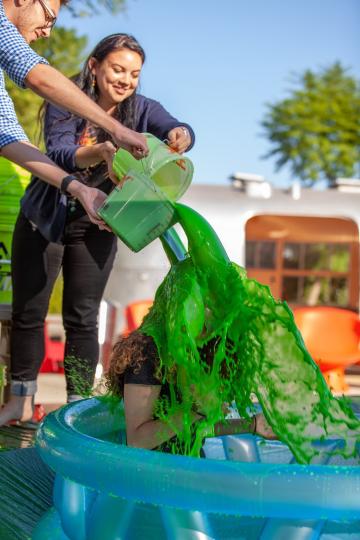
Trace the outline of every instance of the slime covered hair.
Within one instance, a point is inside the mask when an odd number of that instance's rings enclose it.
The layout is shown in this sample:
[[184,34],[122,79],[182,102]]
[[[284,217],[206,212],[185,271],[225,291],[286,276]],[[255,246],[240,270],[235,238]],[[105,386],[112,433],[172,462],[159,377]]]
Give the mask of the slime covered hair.
[[[344,398],[334,399],[319,370],[309,354],[294,321],[293,314],[285,302],[275,301],[268,287],[247,278],[245,270],[230,261],[214,230],[198,213],[183,205],[177,204],[176,208],[180,222],[188,238],[188,257],[174,264],[157,291],[154,304],[139,331],[153,337],[158,349],[164,381],[172,383],[173,390],[169,400],[158,405],[157,413],[164,422],[171,424],[171,416],[181,409],[184,416],[184,425],[181,431],[173,427],[182,447],[188,455],[198,455],[205,435],[213,432],[216,422],[225,421],[223,404],[235,401],[240,416],[248,417],[254,408],[252,396],[256,396],[268,421],[279,438],[289,446],[299,463],[308,463],[321,452],[321,441],[335,439],[333,451],[347,457],[356,455],[356,446],[360,441],[360,423]],[[201,358],[200,349],[216,338],[212,367]],[[196,437],[191,429],[190,412],[199,408],[206,416],[196,424]]]

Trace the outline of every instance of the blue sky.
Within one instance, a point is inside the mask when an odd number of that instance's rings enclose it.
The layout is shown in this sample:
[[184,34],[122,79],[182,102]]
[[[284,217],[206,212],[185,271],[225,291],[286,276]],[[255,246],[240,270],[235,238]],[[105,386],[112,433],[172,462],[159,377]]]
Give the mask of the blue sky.
[[317,70],[338,60],[351,70],[348,72],[360,80],[360,0],[127,0],[126,10],[114,16],[107,13],[91,18],[73,18],[64,8],[58,23],[76,29],[79,34],[88,34],[89,50],[102,38],[111,33],[120,32],[132,33],[141,43],[147,54],[147,60],[142,73],[141,92],[147,96],[160,101],[174,116],[191,124],[197,135],[196,147],[188,154],[195,164],[194,182],[226,184],[231,173],[238,171],[263,175],[275,185],[282,186],[291,183],[290,172],[285,170],[275,173],[273,159],[260,159],[270,148],[266,139],[261,136],[261,123],[265,110],[265,103],[285,98],[287,89],[292,88],[291,75],[309,69]]

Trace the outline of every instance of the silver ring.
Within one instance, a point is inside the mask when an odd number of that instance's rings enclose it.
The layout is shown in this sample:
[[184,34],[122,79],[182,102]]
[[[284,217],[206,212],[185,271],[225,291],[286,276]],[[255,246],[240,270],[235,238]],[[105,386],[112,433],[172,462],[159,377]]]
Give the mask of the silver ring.
[[181,127],[182,131],[184,132],[186,136],[189,136],[189,133],[187,128],[182,126]]

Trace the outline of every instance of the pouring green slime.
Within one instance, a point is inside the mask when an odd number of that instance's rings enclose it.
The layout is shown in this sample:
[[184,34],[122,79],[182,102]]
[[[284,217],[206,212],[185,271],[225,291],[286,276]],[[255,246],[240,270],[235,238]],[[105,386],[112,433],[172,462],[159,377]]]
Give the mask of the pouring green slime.
[[[240,415],[247,418],[254,409],[255,395],[266,418],[281,441],[287,444],[299,463],[310,463],[321,450],[321,441],[338,440],[332,451],[347,457],[356,456],[360,437],[360,422],[354,414],[345,398],[335,398],[331,393],[319,369],[307,351],[301,336],[294,322],[293,314],[285,302],[275,301],[268,287],[248,278],[244,269],[230,261],[216,233],[205,219],[192,209],[181,204],[175,204],[178,219],[188,239],[188,254],[181,259],[178,254],[184,249],[178,238],[177,253],[162,241],[172,267],[157,291],[153,306],[138,331],[153,337],[158,349],[163,380],[171,383],[171,398],[164,403],[159,403],[157,413],[165,423],[171,423],[171,416],[181,409],[185,420],[182,431],[176,430],[177,439],[182,445],[182,453],[198,457],[205,435],[213,432],[216,422],[226,421],[223,404],[235,402]],[[199,351],[213,340],[216,344],[212,366],[204,362]],[[189,413],[200,404],[205,418],[192,427]],[[172,450],[176,453],[176,444]]]

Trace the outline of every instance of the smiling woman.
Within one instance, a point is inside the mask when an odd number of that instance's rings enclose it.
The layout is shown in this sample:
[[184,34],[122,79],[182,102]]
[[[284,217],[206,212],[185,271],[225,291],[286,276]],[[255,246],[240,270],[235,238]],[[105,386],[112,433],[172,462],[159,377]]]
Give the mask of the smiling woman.
[[103,62],[98,62],[95,58],[91,58],[89,63],[93,79],[93,86],[97,85],[99,96],[99,104],[105,109],[109,107],[110,109],[114,108],[117,101],[122,101],[130,97],[137,88],[143,61],[142,57],[136,52],[129,49],[123,49],[116,52],[112,52],[105,58]]
[[[35,383],[43,356],[43,325],[52,288],[61,267],[64,281],[63,308],[63,319],[66,335],[65,361],[68,401],[80,398],[75,380],[85,380],[84,393],[91,390],[98,358],[97,316],[102,295],[112,267],[117,247],[117,240],[114,234],[91,223],[78,200],[66,193],[66,182],[61,191],[55,188],[44,191],[44,183],[34,176],[22,200],[21,210],[14,236],[13,292],[14,298],[12,344],[13,379]],[[109,116],[119,121],[126,127],[141,133],[148,132],[162,140],[166,139],[173,150],[181,153],[193,146],[194,134],[191,127],[173,117],[156,101],[136,93],[145,56],[145,52],[135,38],[127,34],[114,34],[100,41],[88,58],[75,80],[79,88]],[[93,123],[85,121],[47,102],[44,111],[44,134],[48,155],[81,183],[108,194],[115,184],[107,171],[112,171],[112,160],[117,149],[110,135]],[[43,216],[54,216],[53,208],[61,208],[60,200],[65,202],[64,210],[54,221]],[[30,249],[33,274],[23,272]],[[38,323],[34,331],[34,318]],[[53,7],[52,3],[48,0],[47,5]],[[28,353],[24,359],[24,349]]]
[[[18,356],[12,369],[11,396],[9,401],[0,412],[0,425],[14,419],[27,420],[33,416],[33,397],[36,392],[36,375],[43,356],[44,341],[43,334],[44,318],[54,278],[58,272],[61,253],[55,253],[55,266],[46,260],[52,249],[40,256],[28,272],[28,265],[22,258],[32,241],[38,254],[47,249],[49,237],[42,235],[43,225],[53,240],[53,224],[59,225],[61,231],[64,224],[56,217],[66,217],[66,197],[73,197],[81,203],[91,223],[102,229],[106,228],[105,224],[99,217],[97,210],[106,198],[105,192],[87,185],[67,173],[78,168],[75,158],[75,152],[79,146],[79,136],[85,126],[75,122],[71,125],[77,129],[66,143],[63,152],[69,161],[57,159],[64,164],[64,170],[30,144],[24,131],[18,122],[12,101],[6,90],[3,71],[22,89],[29,88],[39,95],[61,108],[59,112],[67,110],[102,128],[115,143],[129,151],[137,160],[148,154],[146,139],[143,135],[121,125],[115,116],[110,115],[63,75],[52,67],[29,47],[29,43],[41,37],[48,37],[60,7],[60,0],[23,0],[16,2],[12,0],[3,0],[0,4],[0,151],[1,155],[39,176],[33,183],[27,197],[27,216],[21,214],[17,223],[17,247],[13,252],[12,268],[13,272],[13,329],[23,330],[29,340],[24,347],[27,352],[32,351],[28,361],[22,362],[23,352],[18,347]],[[84,251],[95,264],[95,272],[107,274],[106,261],[111,268],[111,260],[106,258],[112,251],[105,252],[111,245],[101,240],[100,244],[103,249],[97,260],[87,243]],[[95,290],[92,294],[84,279],[80,281],[88,290],[83,306],[82,313],[98,302],[98,295],[102,295],[103,282],[90,273],[88,277]],[[28,276],[30,285],[29,294],[37,305],[35,311],[27,310],[27,294],[21,284]],[[98,146],[98,162],[103,160],[111,143],[104,137],[104,143]],[[64,134],[60,132],[52,133],[52,143],[56,148],[60,148],[58,137]],[[96,321],[90,316],[82,320],[96,332]],[[164,131],[172,130],[176,140],[176,123],[166,125]],[[50,129],[55,126],[47,122],[47,142],[50,147]],[[38,303],[36,297],[41,292],[46,296]],[[33,334],[35,328],[41,331],[37,338]],[[73,329],[76,324],[73,318],[70,323]],[[21,252],[16,262],[17,249]],[[35,350],[36,360],[31,359]],[[31,212],[35,214],[32,218],[28,217]],[[36,191],[36,183],[40,190]]]

